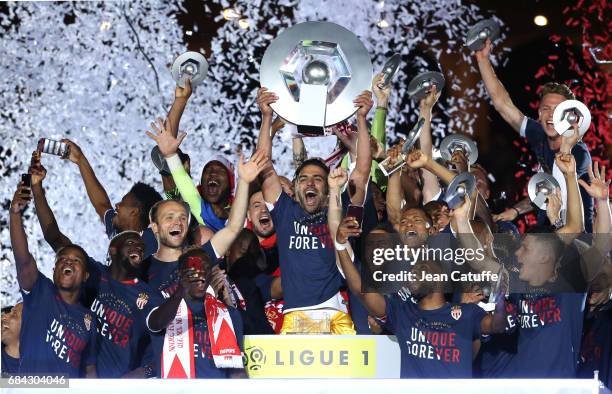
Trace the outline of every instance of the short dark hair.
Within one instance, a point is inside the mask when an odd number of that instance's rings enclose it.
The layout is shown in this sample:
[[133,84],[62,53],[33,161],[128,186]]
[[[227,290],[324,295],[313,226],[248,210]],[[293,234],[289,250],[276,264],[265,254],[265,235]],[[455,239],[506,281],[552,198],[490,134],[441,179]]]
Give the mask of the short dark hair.
[[541,99],[548,94],[556,94],[564,96],[567,100],[575,100],[575,95],[567,85],[563,83],[549,82],[541,86],[540,99]]
[[420,211],[424,214],[426,221],[429,225],[433,225],[433,221],[431,217],[423,207],[415,205],[410,205],[412,206],[405,206],[401,211],[400,215],[401,215],[408,210],[416,210]]
[[5,306],[7,307],[3,307],[0,311],[2,314],[6,313],[10,313],[12,309],[15,306]]
[[431,218],[433,218],[433,212],[438,209],[441,209],[445,205],[448,209],[448,204],[443,201],[433,200],[426,203],[423,207],[423,209],[427,215]]
[[139,210],[139,218],[142,228],[146,228],[149,224],[149,212],[152,206],[153,206],[158,202],[162,200],[161,195],[152,187],[142,182],[138,182],[133,185],[129,192],[133,195],[140,205]]
[[148,213],[148,218],[150,223],[157,223],[157,214],[160,207],[167,203],[174,202],[182,205],[186,212],[189,217],[191,216],[190,208],[188,204],[182,200],[174,199],[167,200],[161,200],[156,202],[150,209]]
[[56,257],[65,250],[70,248],[78,250],[79,252],[83,254],[84,258],[85,271],[87,272],[88,270],[88,264],[89,256],[85,249],[80,246],[81,245],[73,244],[69,244],[59,248],[56,252]]
[[313,165],[323,169],[327,176],[329,174],[330,170],[329,168],[322,159],[318,158],[311,158],[306,160],[297,168],[295,172],[293,181],[295,182],[302,171],[305,167],[309,165]]
[[553,254],[553,261],[555,264],[559,263],[560,259],[564,252],[566,248],[566,246],[562,239],[551,228],[543,226],[537,226],[526,231],[525,236],[529,235],[533,236],[537,238],[538,244],[546,244],[551,250]]

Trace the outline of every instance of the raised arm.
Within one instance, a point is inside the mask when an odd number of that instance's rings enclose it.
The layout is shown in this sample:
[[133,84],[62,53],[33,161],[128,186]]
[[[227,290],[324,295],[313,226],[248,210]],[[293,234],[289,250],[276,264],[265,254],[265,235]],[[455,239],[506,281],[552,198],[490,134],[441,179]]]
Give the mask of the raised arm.
[[249,184],[255,180],[264,167],[268,165],[268,160],[263,150],[257,150],[253,155],[248,162],[244,162],[244,156],[241,154],[238,166],[238,185],[235,198],[229,214],[228,224],[214,235],[211,240],[212,245],[219,258],[223,256],[228,250],[243,228],[246,216],[249,195]]
[[[452,216],[455,218],[457,226],[457,238],[459,239],[461,246],[465,249],[469,249],[474,251],[479,250],[484,250],[480,242],[474,233],[470,223],[472,199],[466,196],[464,200],[464,203],[456,207],[452,212]],[[478,272],[489,271],[492,273],[498,273],[501,268],[500,263],[483,252],[483,261],[478,261],[472,260],[468,261],[472,269]]]
[[369,133],[368,127],[366,121],[366,117],[370,110],[373,104],[371,91],[365,91],[354,100],[355,106],[359,107],[356,115],[357,119],[358,132],[356,166],[354,170],[350,175],[350,181],[354,184],[355,190],[355,194],[351,196],[351,200],[354,204],[361,205],[365,204],[366,190],[366,186],[369,180],[372,160]]
[[177,152],[178,148],[186,136],[186,133],[182,132],[175,136],[170,132],[162,120],[159,117],[157,125],[153,122],[150,124],[152,131],[147,131],[145,134],[156,142],[162,155],[165,159],[170,169],[173,180],[177,187],[182,198],[189,206],[192,213],[200,225],[205,225],[201,215],[201,197],[189,174],[186,171]]
[[192,88],[190,79],[185,79],[185,88],[182,88],[177,85],[175,89],[175,96],[174,101],[167,116],[166,125],[172,136],[177,137],[179,128],[180,120],[185,109],[188,101],[192,93]]
[[69,145],[69,153],[68,160],[76,164],[77,164],[89,198],[101,221],[104,221],[104,215],[107,210],[112,209],[112,205],[107,193],[97,178],[93,169],[78,145],[67,139],[60,140],[66,143]]
[[[263,87],[259,89],[257,96],[257,103],[262,113],[262,122],[257,143],[257,150],[262,150],[265,156],[272,158],[272,143],[273,135],[271,129],[271,123],[273,111],[270,105],[279,98],[273,93],[268,91]],[[271,203],[275,203],[282,191],[281,185],[277,174],[270,160],[269,165],[261,172],[262,193],[266,202]]]
[[386,302],[383,295],[376,293],[362,293],[361,277],[351,258],[350,247],[348,241],[348,237],[356,237],[360,236],[361,232],[359,225],[355,218],[347,217],[342,220],[338,229],[335,240],[335,246],[344,275],[349,288],[353,294],[357,295],[361,302],[366,308],[371,316],[378,317],[384,317],[386,310]]
[[15,193],[9,209],[9,221],[11,245],[15,261],[18,282],[21,289],[29,292],[33,287],[38,275],[38,271],[36,263],[28,248],[27,239],[23,224],[22,214],[31,199],[30,194],[30,189],[21,183]]
[[257,150],[263,150],[267,157],[272,157],[272,141],[274,136],[271,130],[273,111],[270,105],[278,100],[278,96],[274,93],[269,91],[264,86],[258,90],[256,101],[259,108],[262,114],[262,122],[257,143]]
[[37,152],[33,153],[33,164],[30,169],[32,188],[32,192],[34,199],[35,209],[44,238],[54,251],[56,251],[63,247],[72,244],[71,240],[60,231],[58,224],[46,198],[42,182],[46,175],[46,170],[41,164]]
[[476,52],[476,60],[486,89],[493,103],[495,109],[499,112],[502,117],[515,131],[520,132],[521,125],[523,121],[524,115],[513,103],[506,89],[496,75],[492,65],[490,61],[489,56],[491,49],[491,41],[487,39],[485,46],[482,50]]
[[[422,130],[419,137],[419,147],[422,152],[429,157],[432,157],[432,147],[433,149],[431,130],[431,123],[433,107],[439,98],[440,94],[434,85],[429,94],[420,101],[419,106],[419,116],[425,120]],[[432,173],[425,169],[421,169],[424,183],[423,188],[423,200],[425,203],[433,200],[435,196],[439,194],[441,190],[438,182],[438,178]]]
[[[388,181],[386,197],[386,208],[389,221],[393,224],[398,224],[401,216],[401,207],[403,196],[403,190],[401,186],[401,177],[402,171],[398,170],[389,176]],[[388,156],[392,162],[396,161],[403,146],[404,140],[399,143],[388,150]]]
[[329,235],[334,239],[339,225],[342,219],[342,213],[341,190],[345,183],[347,182],[348,176],[345,170],[339,167],[330,171],[328,178],[329,193],[328,216]]
[[583,180],[579,179],[578,182],[595,201],[596,213],[593,228],[594,245],[599,251],[604,256],[608,254],[612,247],[612,216],[609,199],[609,190],[610,180],[605,180],[606,166],[599,167],[599,163],[595,161],[593,168],[589,167],[588,170],[590,185]]
[[[560,169],[564,176],[567,188],[567,219],[566,224],[557,232],[563,234],[573,234],[574,238],[584,231],[584,218],[581,198],[577,180],[575,159],[571,154],[558,153],[555,159],[555,163]],[[564,237],[567,243],[567,237]]]
[[420,150],[413,149],[406,157],[406,161],[407,165],[411,168],[416,169],[424,168],[435,176],[440,179],[446,184],[450,184],[456,175],[456,174],[446,168],[435,161],[432,157],[428,156]]
[[293,161],[293,166],[297,169],[307,158],[307,153],[305,145],[301,137],[297,137],[292,139]]

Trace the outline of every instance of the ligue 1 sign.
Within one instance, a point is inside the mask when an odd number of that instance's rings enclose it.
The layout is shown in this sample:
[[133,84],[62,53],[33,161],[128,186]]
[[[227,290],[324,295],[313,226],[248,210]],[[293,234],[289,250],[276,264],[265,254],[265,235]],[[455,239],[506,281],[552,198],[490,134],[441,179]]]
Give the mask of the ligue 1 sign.
[[372,63],[364,45],[352,32],[336,24],[329,22],[303,22],[285,30],[271,42],[262,59],[260,70],[260,84],[279,96],[279,100],[271,105],[275,113],[287,122],[297,125],[298,133],[324,135],[324,128],[341,122],[352,116],[358,110],[352,101],[362,92],[369,89],[373,73]]

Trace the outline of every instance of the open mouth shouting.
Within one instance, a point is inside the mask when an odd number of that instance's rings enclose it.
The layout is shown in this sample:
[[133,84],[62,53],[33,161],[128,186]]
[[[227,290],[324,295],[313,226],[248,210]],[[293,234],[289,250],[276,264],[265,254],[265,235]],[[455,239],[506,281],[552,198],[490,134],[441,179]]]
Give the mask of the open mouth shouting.
[[317,189],[306,189],[304,196],[305,196],[305,204],[309,206],[314,206],[317,204],[318,200],[318,194],[316,190]]
[[259,216],[259,223],[262,230],[267,231],[265,230],[270,230],[272,227],[272,221],[270,216],[268,213],[264,213]]
[[210,178],[206,184],[206,190],[208,194],[212,195],[216,195],[220,193],[220,183],[217,179],[213,178]]
[[174,225],[176,226],[171,227],[168,234],[170,238],[178,242],[182,241],[184,230],[183,226],[181,225]]
[[404,236],[407,238],[413,238],[418,236],[417,232],[413,230],[409,230],[409,231],[404,232]]
[[133,248],[135,249],[130,249],[128,252],[128,258],[130,262],[130,263],[135,264],[133,263],[138,264],[142,262],[143,256],[143,250],[139,248]]

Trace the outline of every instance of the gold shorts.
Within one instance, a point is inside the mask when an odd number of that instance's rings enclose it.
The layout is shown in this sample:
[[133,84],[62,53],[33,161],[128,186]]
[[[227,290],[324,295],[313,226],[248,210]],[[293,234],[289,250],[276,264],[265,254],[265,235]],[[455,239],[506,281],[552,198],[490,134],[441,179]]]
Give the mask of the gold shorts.
[[352,335],[356,334],[353,322],[349,314],[339,311],[329,310],[315,310],[297,311],[289,312],[284,315],[283,325],[281,330],[281,334],[325,334],[348,335]]

